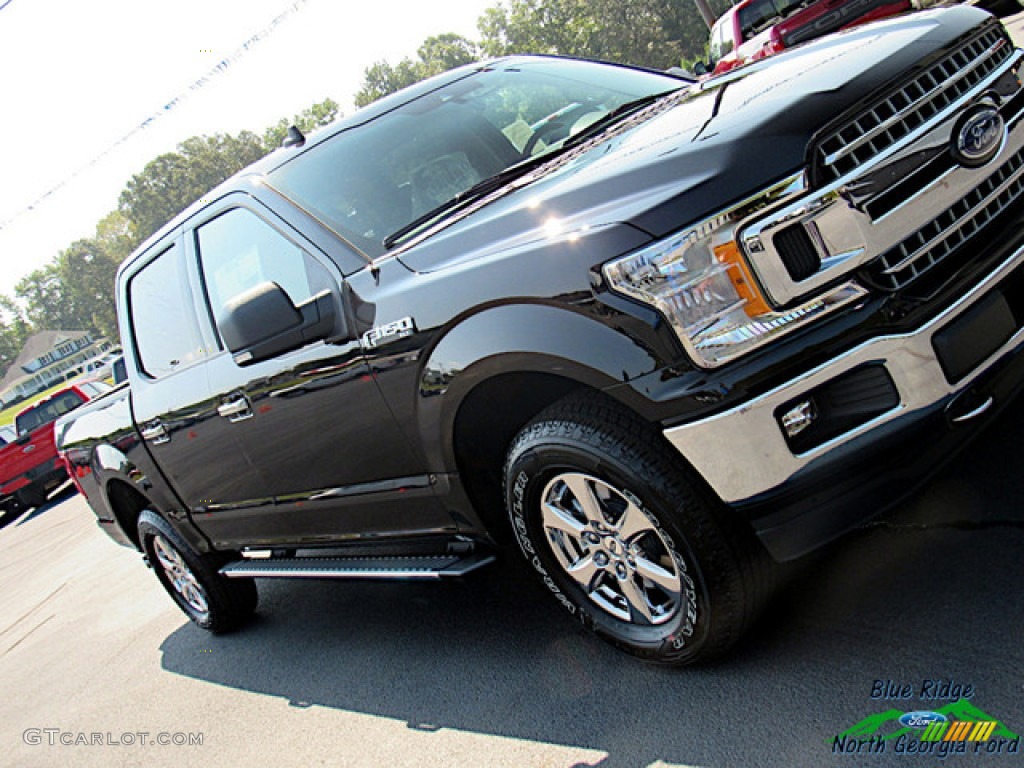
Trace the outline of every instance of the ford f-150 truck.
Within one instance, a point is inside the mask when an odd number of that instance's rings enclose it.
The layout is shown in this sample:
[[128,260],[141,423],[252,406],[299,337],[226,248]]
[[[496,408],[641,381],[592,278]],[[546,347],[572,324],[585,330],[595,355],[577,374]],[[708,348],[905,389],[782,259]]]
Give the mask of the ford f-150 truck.
[[661,73],[576,60],[520,56],[460,68],[388,97],[307,138],[294,129],[284,146],[192,206],[151,238],[120,267],[115,290],[129,383],[57,423],[59,447],[105,532],[142,552],[173,599],[199,625],[218,632],[238,626],[257,606],[256,580],[265,577],[441,578],[469,573],[515,542],[565,611],[621,649],[656,662],[681,665],[721,653],[741,635],[771,592],[775,562],[796,559],[899,501],[993,418],[1024,383],[1024,143],[1021,55],[996,19],[977,9],[956,7],[888,20],[830,37],[704,83],[686,83]]
[[64,463],[59,460],[54,438],[54,422],[62,415],[110,389],[105,383],[96,381],[82,381],[63,387],[20,411],[15,418],[16,438],[8,444],[0,443],[0,510],[15,511],[43,505],[51,491],[68,480]]

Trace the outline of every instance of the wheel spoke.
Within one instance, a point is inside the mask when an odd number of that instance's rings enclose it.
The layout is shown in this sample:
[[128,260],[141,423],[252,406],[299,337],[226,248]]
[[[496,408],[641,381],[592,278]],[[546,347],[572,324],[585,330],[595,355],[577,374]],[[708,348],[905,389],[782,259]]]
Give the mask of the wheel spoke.
[[173,590],[194,610],[200,614],[208,613],[209,605],[203,588],[179,552],[161,536],[156,536],[153,541],[153,550],[157,560]]
[[607,522],[601,508],[601,504],[594,492],[588,479],[581,475],[567,474],[563,479],[577,501],[584,515],[589,522],[603,525]]
[[539,504],[540,521],[549,551],[565,576],[597,607],[618,621],[644,626],[664,625],[679,613],[683,587],[672,546],[660,528],[645,512],[642,503],[633,496],[601,479],[581,472],[568,471],[551,477],[544,489]]
[[161,537],[157,537],[154,541],[154,549],[160,564],[168,572],[172,572],[179,563],[175,552],[167,546]]
[[208,604],[206,600],[205,595],[200,586],[194,582],[188,582],[182,593],[188,603],[199,613],[206,613],[208,609]]
[[643,534],[653,530],[653,525],[647,517],[633,502],[629,502],[616,524],[616,532],[622,541],[631,542]]
[[678,576],[646,558],[638,557],[635,562],[636,572],[641,576],[653,582],[670,595],[675,596],[681,592],[681,583]]
[[546,501],[542,506],[542,515],[545,528],[561,531],[578,541],[586,527],[566,511]]
[[618,581],[622,595],[628,604],[631,620],[636,622],[638,617],[642,617],[645,623],[653,624],[655,620],[644,590],[631,578]]
[[598,567],[594,561],[593,556],[588,554],[571,566],[567,568],[567,573],[574,578],[577,582],[588,594],[593,591],[595,582],[603,571]]

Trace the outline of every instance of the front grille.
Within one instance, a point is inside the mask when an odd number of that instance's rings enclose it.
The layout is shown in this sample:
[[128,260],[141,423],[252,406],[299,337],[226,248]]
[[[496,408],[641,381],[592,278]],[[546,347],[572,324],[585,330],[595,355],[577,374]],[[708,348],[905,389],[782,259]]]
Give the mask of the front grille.
[[888,290],[897,290],[926,272],[963,244],[1019,199],[1024,191],[1024,149],[1013,156],[989,177],[952,206],[889,250],[872,266],[869,273],[872,280],[878,287]]
[[814,153],[815,179],[818,185],[828,184],[855,170],[891,147],[974,88],[1011,57],[1014,49],[1003,26],[995,25],[990,27],[901,86],[877,100],[865,110],[826,135],[817,145]]

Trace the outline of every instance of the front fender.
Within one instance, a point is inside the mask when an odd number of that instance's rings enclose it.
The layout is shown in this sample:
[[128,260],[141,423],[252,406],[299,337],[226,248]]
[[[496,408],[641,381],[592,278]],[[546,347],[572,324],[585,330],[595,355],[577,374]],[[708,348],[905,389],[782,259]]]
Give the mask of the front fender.
[[459,406],[470,392],[482,383],[505,374],[537,373],[553,375],[594,389],[605,390],[656,370],[665,364],[655,353],[620,331],[602,323],[593,316],[564,306],[535,302],[523,302],[492,307],[470,316],[443,336],[430,352],[420,371],[417,414],[419,435],[428,456],[444,456],[445,467],[434,467],[439,471],[454,467],[453,433]]

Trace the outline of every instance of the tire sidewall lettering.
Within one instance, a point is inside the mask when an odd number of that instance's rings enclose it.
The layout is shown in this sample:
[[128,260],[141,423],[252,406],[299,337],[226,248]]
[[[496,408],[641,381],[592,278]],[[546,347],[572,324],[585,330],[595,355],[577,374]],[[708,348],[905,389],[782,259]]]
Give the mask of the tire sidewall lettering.
[[583,619],[582,611],[565,595],[552,578],[544,566],[530,538],[525,517],[525,492],[530,480],[527,473],[524,469],[517,476],[512,488],[512,499],[511,510],[513,526],[518,543],[524,555],[538,573],[544,583],[564,608],[572,615],[579,615]]
[[679,607],[681,612],[679,626],[665,641],[676,650],[683,649],[694,634],[698,618],[697,605],[697,589],[686,561],[680,553],[674,539],[658,518],[635,493],[625,488],[619,491],[645,515],[665,544],[678,570],[683,588],[684,606]]
[[[525,467],[517,473],[511,485],[509,495],[509,510],[514,532],[521,551],[544,583],[563,607],[571,614],[578,617],[586,626],[593,628],[601,623],[593,620],[583,606],[573,602],[553,579],[537,551],[541,544],[535,544],[530,535],[530,526],[527,519],[528,490],[531,483],[531,473]],[[664,542],[678,571],[683,589],[679,615],[674,620],[676,626],[670,634],[663,639],[663,643],[678,651],[687,647],[696,633],[699,616],[696,584],[691,574],[687,561],[680,552],[673,536],[634,492],[620,487],[620,492],[644,514]],[[608,475],[595,469],[589,470],[596,475]]]

